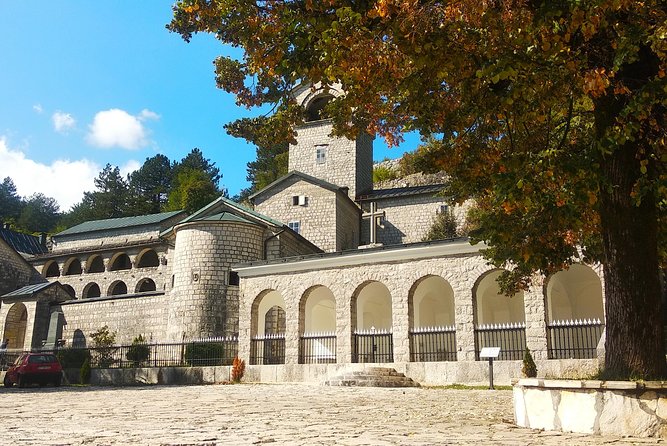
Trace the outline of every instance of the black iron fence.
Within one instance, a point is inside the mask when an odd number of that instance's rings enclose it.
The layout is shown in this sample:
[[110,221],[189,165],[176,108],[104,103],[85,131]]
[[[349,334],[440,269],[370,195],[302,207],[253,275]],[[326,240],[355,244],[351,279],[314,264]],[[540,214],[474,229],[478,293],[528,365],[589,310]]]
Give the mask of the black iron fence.
[[266,335],[253,337],[251,340],[250,365],[257,365],[285,364],[285,334],[268,334]]
[[456,346],[456,333],[454,325],[449,327],[421,327],[411,329],[409,333],[410,353],[410,360],[414,362],[457,361]]
[[597,357],[597,346],[599,342],[605,326],[603,322],[598,319],[576,320],[554,321],[547,325],[547,335],[548,359],[591,359]]
[[353,335],[352,350],[352,363],[384,363],[393,362],[393,336],[390,331],[382,330],[372,330],[355,331]]
[[299,364],[311,364],[336,363],[336,336],[332,333],[305,333],[300,337],[299,358]]
[[152,343],[98,347],[85,347],[59,348],[52,350],[59,358],[64,367],[80,367],[85,360],[89,360],[91,368],[116,368],[208,366],[231,365],[238,352],[238,339],[234,337],[221,337],[192,340],[176,343]]
[[522,360],[525,351],[526,345],[525,323],[508,323],[504,324],[481,325],[474,328],[475,338],[475,350],[476,360],[480,360],[479,355],[483,347],[500,347],[500,353],[497,360]]

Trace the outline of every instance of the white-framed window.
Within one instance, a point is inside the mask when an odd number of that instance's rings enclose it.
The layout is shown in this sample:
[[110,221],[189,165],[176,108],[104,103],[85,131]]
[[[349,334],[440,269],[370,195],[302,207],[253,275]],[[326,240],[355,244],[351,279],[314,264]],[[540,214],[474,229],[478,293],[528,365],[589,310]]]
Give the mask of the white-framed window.
[[288,223],[288,227],[292,230],[297,233],[300,233],[300,221],[291,221],[289,222]]
[[315,146],[316,150],[316,163],[319,164],[323,164],[327,161],[326,160],[328,145],[317,145]]
[[444,204],[439,206],[437,213],[440,214],[450,215],[452,212],[450,205],[446,204]]

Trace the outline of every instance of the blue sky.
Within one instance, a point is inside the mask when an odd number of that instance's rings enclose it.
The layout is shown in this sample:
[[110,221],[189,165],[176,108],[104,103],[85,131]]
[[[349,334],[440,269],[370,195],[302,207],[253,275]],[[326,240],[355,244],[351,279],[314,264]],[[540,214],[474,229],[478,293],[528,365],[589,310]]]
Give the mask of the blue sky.
[[[171,0],[138,1],[122,0],[15,1],[0,0],[0,29],[4,31],[0,44],[0,179],[11,176],[21,197],[40,192],[57,199],[63,212],[82,199],[84,191],[94,189],[93,180],[106,163],[119,166],[125,174],[139,167],[146,158],[161,152],[172,160],[179,160],[196,146],[220,168],[223,175],[221,183],[233,195],[246,185],[246,163],[255,157],[254,147],[225,133],[222,125],[239,117],[258,115],[261,111],[236,107],[233,96],[215,88],[212,60],[220,54],[241,55],[238,50],[224,47],[209,35],[198,35],[189,43],[164,29],[171,17]],[[411,137],[399,148],[387,149],[380,139],[375,142],[374,159],[398,158],[404,150],[412,150],[418,142],[418,137]]]

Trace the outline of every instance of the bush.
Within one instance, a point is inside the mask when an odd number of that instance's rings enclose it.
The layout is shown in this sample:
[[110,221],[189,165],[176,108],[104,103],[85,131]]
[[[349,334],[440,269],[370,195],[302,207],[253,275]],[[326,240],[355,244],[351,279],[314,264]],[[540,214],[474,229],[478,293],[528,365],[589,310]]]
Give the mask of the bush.
[[193,366],[209,366],[224,365],[225,349],[225,343],[207,342],[194,342],[186,345],[185,356],[185,360],[188,365]]
[[95,358],[97,362],[97,366],[100,368],[108,368],[115,362],[114,355],[117,350],[115,345],[116,333],[110,331],[106,325],[96,332],[91,334],[95,351]]
[[150,353],[150,348],[146,345],[146,341],[141,334],[138,337],[134,338],[132,344],[129,348],[126,354],[126,358],[133,363],[133,367],[138,367],[144,362],[148,360]]
[[64,369],[74,368],[79,369],[81,368],[86,360],[90,361],[90,352],[88,349],[78,348],[66,348],[64,349],[60,349],[56,354],[59,361]]
[[449,212],[443,212],[436,215],[434,222],[428,232],[424,237],[422,241],[440,240],[454,238],[458,236],[457,223],[453,213]]
[[80,383],[83,384],[87,384],[90,382],[91,372],[90,359],[86,358],[82,365],[80,369]]
[[233,361],[232,367],[231,378],[234,383],[239,383],[243,377],[245,369],[245,362],[242,360],[237,355]]
[[378,166],[373,169],[372,175],[373,179],[373,183],[377,183],[385,181],[390,180],[396,179],[398,176],[397,172],[385,166]]
[[523,360],[522,371],[523,375],[527,378],[533,378],[537,377],[537,368],[529,349],[526,347]]

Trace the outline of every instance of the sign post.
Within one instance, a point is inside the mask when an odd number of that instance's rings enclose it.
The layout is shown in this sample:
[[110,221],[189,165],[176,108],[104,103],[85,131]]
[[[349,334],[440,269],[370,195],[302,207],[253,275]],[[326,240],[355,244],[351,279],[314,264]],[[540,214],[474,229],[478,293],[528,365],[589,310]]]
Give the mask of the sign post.
[[494,390],[493,377],[493,360],[499,356],[500,351],[500,347],[484,347],[480,352],[479,356],[481,360],[482,359],[487,358],[489,362],[489,389]]

